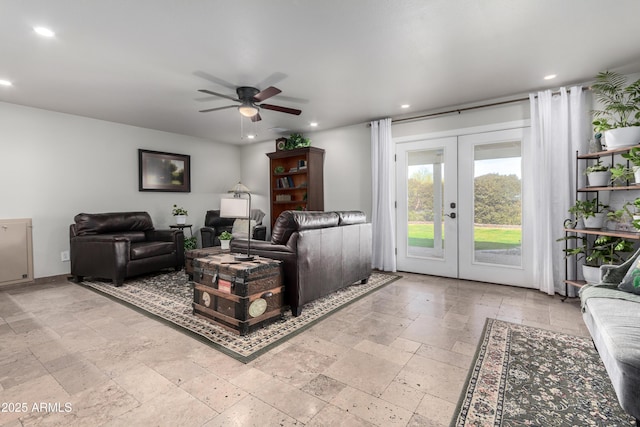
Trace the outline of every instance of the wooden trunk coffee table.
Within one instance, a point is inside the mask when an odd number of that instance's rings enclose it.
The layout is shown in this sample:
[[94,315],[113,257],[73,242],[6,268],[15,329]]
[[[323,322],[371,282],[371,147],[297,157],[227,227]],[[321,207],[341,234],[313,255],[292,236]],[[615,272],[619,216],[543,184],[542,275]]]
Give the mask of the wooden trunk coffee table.
[[189,280],[193,280],[194,266],[193,261],[198,258],[203,258],[214,255],[229,253],[229,250],[224,250],[219,246],[210,247],[190,250],[185,252],[185,272],[188,274]]
[[194,259],[194,292],[193,313],[197,316],[215,323],[239,335],[244,335],[279,319],[283,314],[284,287],[282,281],[282,262],[257,256],[253,261],[235,261],[232,254],[219,254]]

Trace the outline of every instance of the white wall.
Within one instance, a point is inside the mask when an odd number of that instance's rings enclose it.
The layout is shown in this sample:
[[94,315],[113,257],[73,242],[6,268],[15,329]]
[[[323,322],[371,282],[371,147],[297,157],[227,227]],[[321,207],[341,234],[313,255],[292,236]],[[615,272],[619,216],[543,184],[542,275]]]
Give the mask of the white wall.
[[[311,145],[325,150],[324,179],[325,210],[363,210],[370,221],[371,217],[371,164],[370,129],[364,123],[325,131],[307,132],[303,136],[311,138]],[[243,147],[241,155],[243,181],[254,193],[254,204],[268,214],[264,222],[267,226],[271,223],[269,213],[269,175],[269,159],[265,154],[275,151],[275,140]]]
[[[76,214],[81,212],[148,211],[156,228],[166,228],[172,223],[171,208],[174,203],[189,210],[189,222],[194,224],[194,236],[202,224],[206,209],[219,209],[219,199],[240,177],[240,148],[201,139],[0,102],[0,212],[0,218],[33,218],[34,274],[36,278],[70,273],[69,263],[60,261],[60,252],[69,249],[68,228]],[[138,192],[138,148],[191,155],[191,193]]]

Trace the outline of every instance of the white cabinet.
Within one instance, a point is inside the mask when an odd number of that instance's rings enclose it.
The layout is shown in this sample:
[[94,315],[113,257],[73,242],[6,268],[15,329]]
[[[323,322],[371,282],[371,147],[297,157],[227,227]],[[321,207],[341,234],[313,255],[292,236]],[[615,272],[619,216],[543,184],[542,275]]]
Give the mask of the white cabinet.
[[5,285],[33,281],[33,276],[32,235],[32,224],[31,219],[0,219],[0,286]]

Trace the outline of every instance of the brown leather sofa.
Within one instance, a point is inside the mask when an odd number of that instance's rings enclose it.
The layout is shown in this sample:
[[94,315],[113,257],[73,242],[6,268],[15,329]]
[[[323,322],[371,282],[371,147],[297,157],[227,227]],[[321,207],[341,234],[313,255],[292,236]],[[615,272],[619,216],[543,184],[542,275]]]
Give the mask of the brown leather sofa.
[[[319,212],[311,211],[285,211],[277,219],[274,225],[270,242],[251,241],[251,254],[283,261],[285,293],[285,303],[290,305],[294,317],[300,315],[303,305],[356,282],[366,283],[371,274],[372,234],[371,224],[366,222],[365,213],[357,211]],[[247,253],[247,240],[233,239],[231,243],[231,252]]]
[[77,214],[74,218],[75,223],[70,225],[70,251],[71,273],[76,281],[82,281],[85,276],[112,280],[116,286],[121,286],[125,278],[173,267],[177,272],[184,264],[184,236],[181,230],[155,230],[149,214],[145,212],[124,212],[120,213]]
[[[204,226],[200,229],[202,248],[217,246],[221,245],[220,241],[218,237],[224,231],[231,233],[235,218],[226,218],[220,217],[220,210],[207,210],[205,217]],[[252,238],[258,240],[266,241],[266,226],[262,225],[262,220],[266,214],[258,209],[251,209],[251,219],[256,221],[256,225],[254,228]]]

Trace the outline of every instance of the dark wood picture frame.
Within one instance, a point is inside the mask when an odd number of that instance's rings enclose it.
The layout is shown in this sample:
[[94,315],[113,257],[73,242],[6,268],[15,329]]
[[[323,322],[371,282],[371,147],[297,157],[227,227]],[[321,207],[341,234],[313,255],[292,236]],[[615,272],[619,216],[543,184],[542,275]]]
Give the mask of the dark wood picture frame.
[[183,192],[191,192],[190,173],[190,156],[186,155],[138,149],[139,171],[139,191]]

